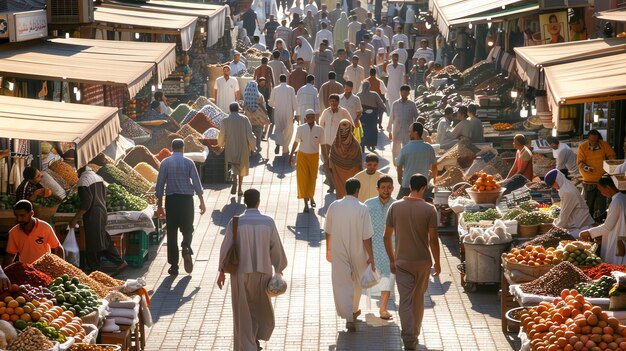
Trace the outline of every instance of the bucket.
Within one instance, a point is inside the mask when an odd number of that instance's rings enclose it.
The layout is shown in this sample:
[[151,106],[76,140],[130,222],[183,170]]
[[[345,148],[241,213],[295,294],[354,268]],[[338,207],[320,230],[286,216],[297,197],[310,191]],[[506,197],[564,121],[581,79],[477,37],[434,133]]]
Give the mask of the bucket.
[[518,234],[522,237],[531,237],[537,235],[537,234],[539,230],[539,224],[533,225],[520,225],[522,224],[518,225]]
[[494,244],[490,245],[465,243],[465,278],[467,282],[474,283],[499,283],[501,280],[501,256],[508,248],[511,243]]

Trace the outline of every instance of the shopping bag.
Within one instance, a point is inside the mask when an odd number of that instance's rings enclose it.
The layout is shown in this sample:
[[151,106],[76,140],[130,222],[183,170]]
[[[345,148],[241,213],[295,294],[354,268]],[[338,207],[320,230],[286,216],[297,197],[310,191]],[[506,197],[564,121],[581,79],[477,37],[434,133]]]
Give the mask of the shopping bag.
[[377,271],[373,271],[370,264],[367,268],[361,277],[360,282],[361,288],[366,289],[370,288],[376,285],[380,282],[381,278],[381,274]]
[[273,297],[275,297],[281,295],[285,293],[287,288],[287,282],[286,282],[281,274],[276,273],[270,280],[268,284],[267,290],[269,295]]
[[80,265],[80,250],[76,238],[75,233],[75,229],[68,226],[68,233],[62,245],[64,249],[65,253],[65,260],[70,263],[77,267],[81,266]]

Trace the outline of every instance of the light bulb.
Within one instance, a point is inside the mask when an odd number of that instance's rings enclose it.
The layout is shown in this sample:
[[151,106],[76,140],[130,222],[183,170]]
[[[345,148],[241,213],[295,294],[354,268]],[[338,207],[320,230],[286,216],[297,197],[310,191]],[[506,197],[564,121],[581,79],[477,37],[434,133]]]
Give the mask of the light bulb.
[[70,38],[70,34],[69,33],[65,33],[65,38],[68,39]]
[[504,10],[506,7],[506,5],[502,5],[501,8]]
[[140,34],[139,33],[135,33],[135,39],[138,39],[136,40],[140,39]]
[[162,83],[159,83],[157,86],[157,87],[160,91],[162,88]]
[[487,42],[487,45],[490,47],[492,47],[494,44],[493,40],[491,39],[490,38]]
[[598,123],[599,121],[599,116],[597,112],[595,112],[593,118],[594,123]]
[[76,94],[78,90],[78,88],[76,87],[73,88],[73,93],[75,93]]
[[9,91],[13,91],[14,89],[14,84],[13,82],[9,82],[8,87],[9,87]]
[[156,91],[156,89],[155,85],[152,85],[151,87],[151,91],[154,92]]
[[512,89],[510,94],[513,99],[517,98],[518,94],[517,90],[513,89]]
[[81,93],[82,92],[78,91],[74,94],[76,95],[76,99],[77,101],[81,101]]
[[200,33],[203,34],[204,34],[205,30],[204,27],[201,27],[200,29]]
[[492,24],[492,22],[488,22],[487,25],[489,29],[491,28]]
[[473,28],[473,24],[470,22],[468,26],[469,29],[471,30]]
[[554,138],[555,137],[557,136],[557,129],[555,128],[553,128],[551,134]]
[[520,112],[520,117],[523,118],[527,118],[528,116],[528,110],[525,105]]
[[537,114],[537,110],[535,105],[531,105],[531,115],[535,116]]

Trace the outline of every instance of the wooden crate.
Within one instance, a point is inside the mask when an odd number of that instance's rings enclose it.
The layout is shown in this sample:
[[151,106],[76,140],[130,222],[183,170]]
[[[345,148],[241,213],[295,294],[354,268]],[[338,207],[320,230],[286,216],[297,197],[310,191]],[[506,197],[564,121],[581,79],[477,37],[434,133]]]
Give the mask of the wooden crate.
[[505,333],[517,333],[520,327],[511,325],[509,321],[506,318],[506,313],[510,310],[521,306],[514,300],[514,296],[510,294],[509,289],[509,282],[507,278],[504,273],[504,268],[502,272],[501,283],[501,319],[502,331]]

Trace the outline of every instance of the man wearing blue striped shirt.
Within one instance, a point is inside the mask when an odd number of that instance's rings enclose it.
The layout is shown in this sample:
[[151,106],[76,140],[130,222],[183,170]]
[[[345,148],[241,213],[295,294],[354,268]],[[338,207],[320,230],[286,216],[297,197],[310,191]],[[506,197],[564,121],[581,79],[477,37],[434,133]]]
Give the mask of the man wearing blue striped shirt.
[[[166,220],[167,230],[167,250],[168,262],[171,266],[167,273],[171,275],[178,275],[179,252],[177,239],[179,227],[182,233],[183,239],[181,245],[185,271],[190,274],[193,269],[191,242],[192,238],[194,217],[193,198],[194,192],[198,197],[200,204],[200,215],[204,214],[206,209],[203,197],[203,190],[197,170],[193,161],[183,156],[184,144],[183,139],[173,139],[172,144],[173,155],[163,160],[160,166],[156,187],[157,207],[157,217],[162,218],[167,214]],[[165,213],[162,204],[164,193],[166,197]]]

